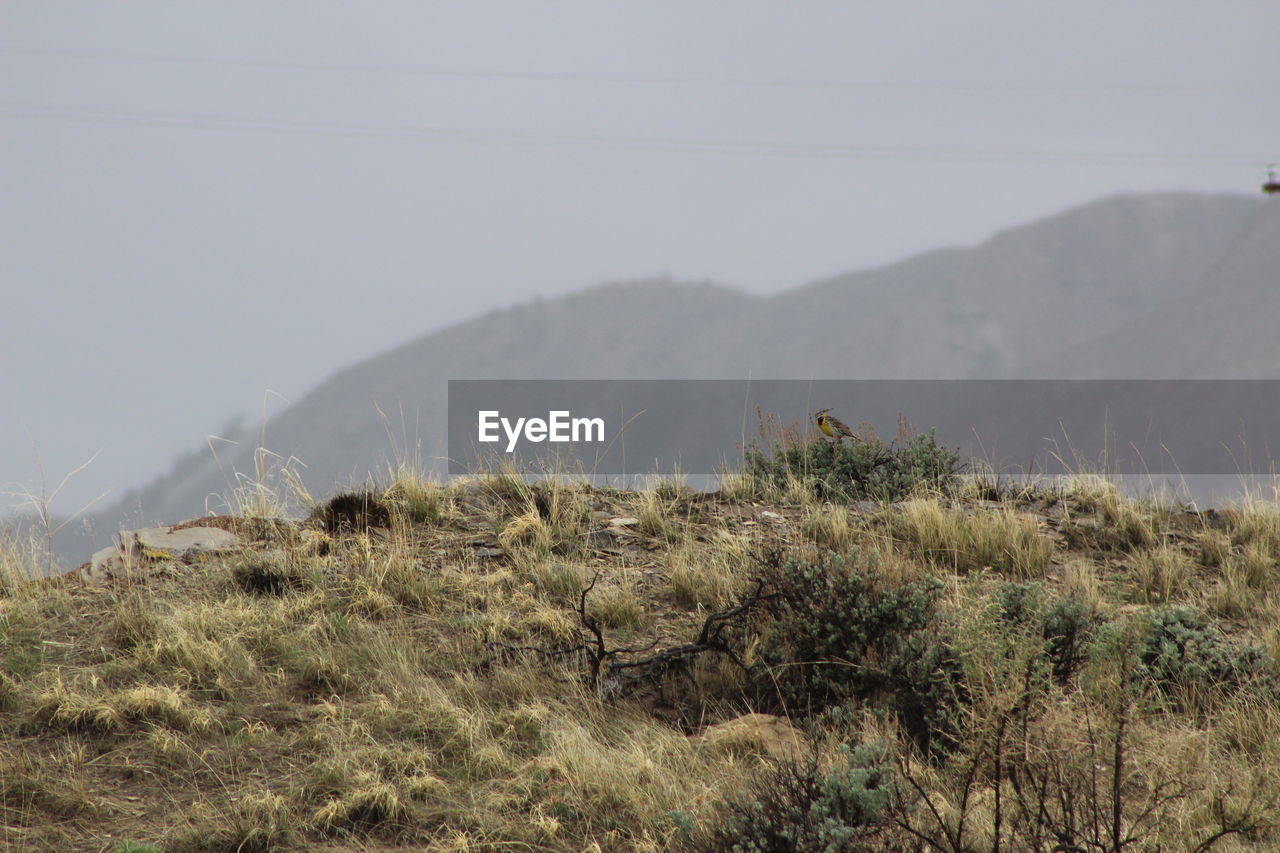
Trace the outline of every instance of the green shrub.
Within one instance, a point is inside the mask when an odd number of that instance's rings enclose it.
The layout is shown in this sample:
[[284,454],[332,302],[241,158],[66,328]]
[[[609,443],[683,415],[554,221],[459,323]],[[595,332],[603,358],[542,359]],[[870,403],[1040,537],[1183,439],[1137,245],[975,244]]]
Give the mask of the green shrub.
[[876,746],[860,746],[854,751],[842,746],[842,764],[826,772],[820,769],[816,760],[782,762],[773,772],[757,781],[750,796],[728,802],[724,819],[712,830],[706,850],[739,853],[842,853],[872,849],[868,842],[879,832],[890,797],[892,774],[883,750]]
[[1047,589],[1040,582],[1009,583],[998,592],[1001,620],[1039,632],[1044,640],[1044,653],[1048,660],[1054,680],[1064,685],[1078,670],[1085,660],[1101,620],[1085,603],[1073,596],[1059,597],[1049,603]]
[[1051,663],[1053,677],[1061,684],[1065,684],[1080,668],[1086,660],[1102,619],[1076,596],[1066,596],[1056,600],[1044,616],[1043,631],[1047,653]]
[[755,680],[759,687],[756,702],[793,714],[812,715],[855,698],[895,712],[907,733],[923,748],[942,746],[950,735],[949,713],[960,694],[960,666],[946,630],[937,625],[936,606],[943,585],[933,578],[889,588],[874,571],[874,557],[863,560],[856,548],[847,558],[830,553],[818,561],[790,560],[775,562],[765,580],[778,598],[769,622],[762,632],[760,657],[768,673]]
[[1000,608],[1000,617],[1003,621],[1017,625],[1027,625],[1039,620],[1043,609],[1044,587],[1041,582],[1023,582],[1021,583],[1009,583],[1002,586],[997,594]]
[[1158,610],[1152,614],[1140,646],[1139,659],[1147,675],[1165,692],[1172,695],[1189,690],[1202,694],[1217,691],[1234,692],[1243,688],[1260,690],[1267,698],[1273,699],[1280,695],[1275,663],[1266,652],[1254,645],[1233,646],[1214,622],[1207,620],[1193,608],[1177,607]]
[[836,442],[817,440],[806,443],[794,443],[763,450],[755,443],[745,449],[746,472],[758,482],[783,488],[793,479],[811,485],[816,496],[826,500],[848,501],[866,499],[891,501],[901,499],[920,486],[947,488],[954,482],[960,458],[953,450],[939,445],[932,431],[911,437],[899,446],[887,445],[875,438],[858,441]]

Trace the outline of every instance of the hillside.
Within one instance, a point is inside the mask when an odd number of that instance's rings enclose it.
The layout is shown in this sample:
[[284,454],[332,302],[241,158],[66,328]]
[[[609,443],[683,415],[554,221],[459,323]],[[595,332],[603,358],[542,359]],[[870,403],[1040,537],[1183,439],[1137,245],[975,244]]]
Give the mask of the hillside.
[[[1262,327],[1274,313],[1255,309],[1275,301],[1275,258],[1280,208],[1250,197],[1173,194],[1112,197],[998,234],[975,247],[939,250],[889,266],[820,281],[768,298],[751,297],[724,286],[680,284],[664,280],[614,284],[503,310],[425,336],[336,374],[269,422],[264,445],[282,460],[295,457],[304,482],[318,494],[386,472],[385,459],[418,451],[427,464],[444,453],[445,387],[448,378],[947,378],[1195,376],[1273,376],[1280,372],[1280,351]],[[96,515],[96,528],[106,534],[127,523],[190,516],[225,507],[236,471],[253,479],[259,435],[249,434],[236,447],[219,443],[217,460],[202,446],[171,473]],[[78,560],[90,548],[73,542]]]
[[762,476],[763,470],[699,495],[668,484],[640,493],[568,484],[530,486],[510,473],[442,486],[402,477],[381,494],[335,497],[304,522],[225,516],[194,521],[235,533],[240,541],[194,559],[143,548],[103,571],[28,582],[29,557],[8,544],[0,558],[0,843],[5,849],[145,853],[319,850],[581,851],[959,851],[1082,849],[1272,850],[1280,841],[1280,616],[1277,612],[1280,511],[1271,503],[1218,514],[1126,501],[1103,481],[1079,480],[1048,490],[939,478],[930,492],[882,493],[880,500],[826,501],[807,478]]
[[1280,205],[1265,205],[1240,228],[1209,269],[1176,298],[1156,301],[1136,319],[1083,341],[1066,356],[1058,356],[1056,370],[1052,361],[1040,362],[1039,376],[1069,375],[1073,378],[1099,378],[1115,375],[1115,365],[1124,365],[1127,378],[1273,379],[1280,374],[1280,355],[1272,320],[1280,314]]
[[[781,365],[780,376],[920,378],[1074,378],[1069,349],[1101,333],[1125,329],[1158,306],[1178,303],[1224,262],[1241,232],[1269,210],[1260,200],[1240,197],[1169,194],[1110,197],[997,235],[975,247],[937,251],[885,268],[842,276],[772,297],[761,311],[768,317],[757,330],[770,344],[764,363]],[[1264,288],[1269,278],[1237,280],[1242,299]],[[822,340],[828,357],[816,364],[806,342]],[[1034,366],[1052,353],[1058,370],[1046,374]],[[1112,378],[1130,378],[1125,362],[1112,363]],[[1143,342],[1161,350],[1159,336]]]

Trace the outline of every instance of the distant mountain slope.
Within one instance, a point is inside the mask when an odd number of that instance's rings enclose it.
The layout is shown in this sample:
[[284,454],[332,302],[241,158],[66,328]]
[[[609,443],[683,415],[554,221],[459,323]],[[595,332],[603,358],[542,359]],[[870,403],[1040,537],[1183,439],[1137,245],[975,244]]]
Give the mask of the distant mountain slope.
[[[774,337],[770,353],[794,376],[804,364],[828,377],[861,376],[943,378],[1036,376],[1028,368],[1047,354],[1136,321],[1153,306],[1181,299],[1196,288],[1265,202],[1237,196],[1201,196],[1181,193],[1107,198],[1000,234],[975,247],[932,252],[888,267],[841,276],[771,298],[763,311],[780,319],[784,331]],[[828,356],[820,365],[806,350],[810,334],[822,334]]]
[[[396,439],[419,443],[426,458],[442,452],[447,378],[912,378],[1235,375],[1280,376],[1280,345],[1267,329],[1279,315],[1280,206],[1249,197],[1172,193],[1108,198],[1001,233],[974,247],[937,250],[891,265],[823,280],[771,297],[752,297],[725,286],[648,281],[600,286],[566,297],[520,305],[429,334],[340,372],[273,419],[266,434],[269,449],[304,461],[306,481],[317,495],[364,477],[392,453],[384,411]],[[182,467],[99,515],[99,529],[111,530],[123,516],[171,521],[205,512],[207,496],[227,492],[227,470],[252,471],[252,441],[222,453],[221,466],[193,454]]]
[[1180,292],[1152,301],[1152,307],[1133,320],[1078,342],[1070,342],[1052,357],[1030,364],[1033,375],[1078,378],[1130,378],[1267,379],[1280,378],[1280,256],[1280,203],[1263,203],[1235,233],[1230,243],[1214,257],[1214,263],[1199,275],[1193,285]]

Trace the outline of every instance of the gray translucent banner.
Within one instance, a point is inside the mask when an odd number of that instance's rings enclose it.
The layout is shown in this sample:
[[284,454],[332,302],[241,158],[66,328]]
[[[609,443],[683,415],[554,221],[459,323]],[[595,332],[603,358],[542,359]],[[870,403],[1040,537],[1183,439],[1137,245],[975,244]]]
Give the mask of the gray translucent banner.
[[1273,475],[1275,449],[1280,448],[1280,382],[1257,380],[764,380],[450,380],[448,418],[449,473],[465,474],[509,464],[526,473],[575,473],[610,476],[658,474],[711,475],[740,467],[744,445],[779,439],[781,429],[811,441],[821,437],[812,424],[814,412],[825,407],[851,427],[889,443],[898,438],[903,421],[922,433],[935,429],[938,442],[958,450],[965,461],[980,460],[999,472],[1051,475],[1084,471],[1134,476]]

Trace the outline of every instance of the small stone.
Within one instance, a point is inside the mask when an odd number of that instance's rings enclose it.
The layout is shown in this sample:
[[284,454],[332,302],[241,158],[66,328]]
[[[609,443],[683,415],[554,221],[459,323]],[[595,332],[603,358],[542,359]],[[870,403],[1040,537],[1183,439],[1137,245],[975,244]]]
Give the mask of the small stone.
[[775,523],[785,523],[785,518],[780,514],[767,510],[761,512],[761,517]]
[[474,554],[480,558],[496,558],[504,556],[505,552],[501,548],[487,547],[475,548]]
[[587,534],[588,543],[592,546],[598,548],[607,548],[615,545],[620,531],[613,529],[601,529],[592,531]]
[[90,559],[87,570],[83,573],[88,577],[95,578],[103,578],[121,570],[124,566],[124,559],[118,547],[112,546],[96,551]]
[[615,517],[610,519],[609,524],[615,527],[627,527],[639,524],[639,519],[634,517]]

